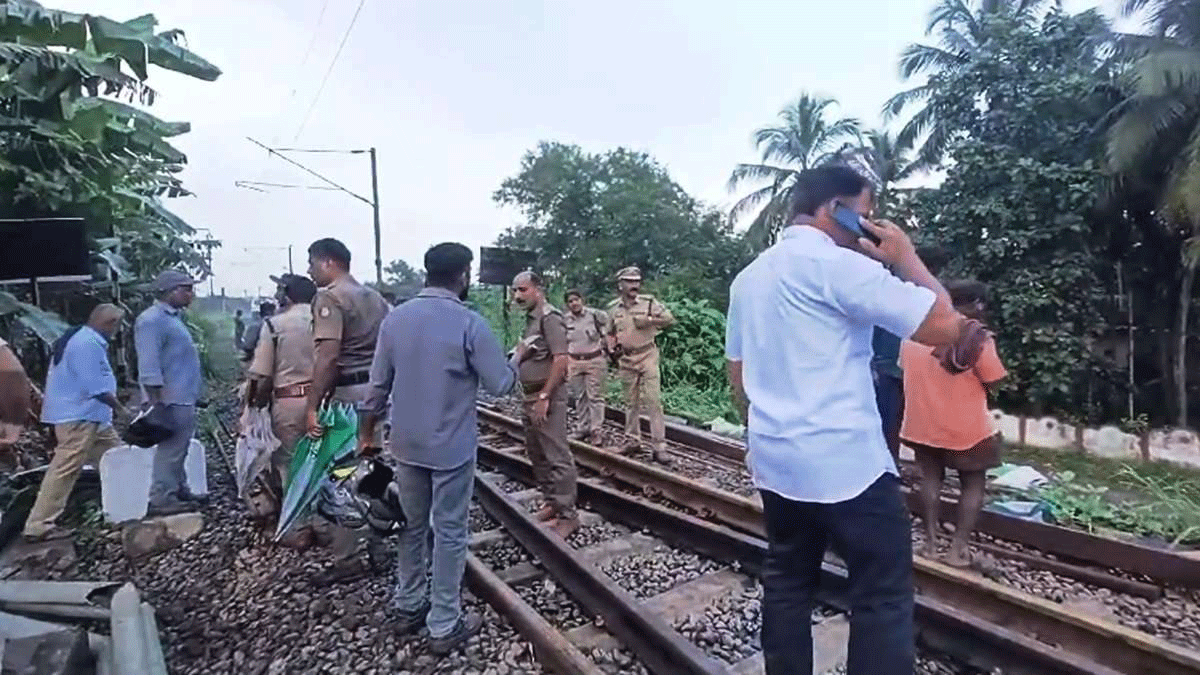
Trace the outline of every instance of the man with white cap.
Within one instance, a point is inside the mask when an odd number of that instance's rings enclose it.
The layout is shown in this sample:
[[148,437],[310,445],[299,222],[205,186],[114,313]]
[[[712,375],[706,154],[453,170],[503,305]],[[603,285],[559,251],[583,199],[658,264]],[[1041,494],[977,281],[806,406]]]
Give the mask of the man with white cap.
[[673,324],[675,320],[669,309],[651,295],[639,293],[643,274],[637,266],[631,266],[620,270],[616,276],[620,295],[608,305],[610,353],[617,355],[619,372],[625,390],[627,451],[640,448],[640,417],[643,412],[648,416],[654,461],[666,463],[665,423],[662,406],[658,348],[655,339],[660,330]]
[[145,395],[145,405],[162,404],[174,435],[158,444],[154,459],[148,515],[163,515],[186,511],[199,501],[186,487],[184,464],[196,423],[196,404],[201,392],[202,379],[198,352],[188,329],[182,320],[181,311],[192,302],[194,281],[188,274],[177,270],[164,270],[151,283],[150,288],[158,300],[139,315],[135,323],[135,345],[137,353],[138,381]]

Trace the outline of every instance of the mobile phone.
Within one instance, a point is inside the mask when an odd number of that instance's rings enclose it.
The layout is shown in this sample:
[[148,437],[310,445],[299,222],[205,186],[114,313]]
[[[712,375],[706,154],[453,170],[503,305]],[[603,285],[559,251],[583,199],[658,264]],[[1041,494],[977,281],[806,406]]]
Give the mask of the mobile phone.
[[862,217],[856,212],[834,201],[832,216],[843,228],[857,236],[865,238],[878,245],[879,241],[877,236],[863,228],[861,223]]

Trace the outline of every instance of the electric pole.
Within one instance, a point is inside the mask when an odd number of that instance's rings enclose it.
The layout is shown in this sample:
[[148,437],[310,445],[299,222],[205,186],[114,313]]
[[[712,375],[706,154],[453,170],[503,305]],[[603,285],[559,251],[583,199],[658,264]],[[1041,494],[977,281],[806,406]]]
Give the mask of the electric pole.
[[[283,160],[324,182],[326,186],[299,185],[272,183],[256,181],[235,181],[235,186],[261,191],[260,187],[290,188],[341,191],[371,206],[373,210],[373,224],[376,280],[378,284],[382,284],[381,233],[381,219],[379,203],[376,148],[363,149],[316,149],[294,148],[272,148],[252,138],[246,138],[271,154]],[[370,161],[372,192],[373,199],[369,199],[352,191],[324,176],[312,169],[284,155],[284,152],[347,154],[369,154]],[[289,268],[291,267],[289,246]]]
[[371,178],[373,198],[374,231],[376,280],[378,285],[382,285],[381,235],[380,214],[379,198],[377,178],[377,170],[376,151],[375,147],[370,147],[369,152],[370,156]]

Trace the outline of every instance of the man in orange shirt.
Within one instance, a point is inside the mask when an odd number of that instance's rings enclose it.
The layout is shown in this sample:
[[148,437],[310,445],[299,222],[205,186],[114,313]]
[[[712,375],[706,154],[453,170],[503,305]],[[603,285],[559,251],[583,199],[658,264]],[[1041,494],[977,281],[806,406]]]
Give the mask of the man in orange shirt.
[[[968,355],[942,347],[933,348],[908,340],[901,345],[900,364],[903,371],[905,403],[901,439],[913,450],[922,475],[921,492],[926,533],[925,556],[936,557],[941,487],[946,467],[958,470],[961,484],[958,521],[946,563],[963,568],[970,563],[967,546],[983,503],[987,469],[999,466],[999,446],[993,430],[987,404],[988,391],[1007,374],[990,335],[985,333],[976,358],[972,364]],[[956,310],[970,319],[983,322],[987,288],[978,281],[949,282],[946,286]]]

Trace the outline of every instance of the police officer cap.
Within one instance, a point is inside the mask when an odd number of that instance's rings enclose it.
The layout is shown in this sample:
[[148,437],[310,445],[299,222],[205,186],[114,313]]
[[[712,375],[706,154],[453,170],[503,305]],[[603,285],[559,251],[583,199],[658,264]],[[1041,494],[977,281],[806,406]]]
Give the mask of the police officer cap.
[[639,281],[643,278],[640,269],[636,266],[629,266],[619,271],[616,277],[617,280],[622,280]]

